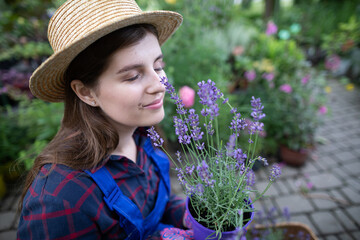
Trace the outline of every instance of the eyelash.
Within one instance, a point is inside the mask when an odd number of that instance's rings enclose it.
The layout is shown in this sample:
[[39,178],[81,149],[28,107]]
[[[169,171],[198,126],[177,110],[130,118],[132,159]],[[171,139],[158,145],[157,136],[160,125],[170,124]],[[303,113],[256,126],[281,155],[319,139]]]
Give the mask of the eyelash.
[[[141,74],[137,74],[137,75],[133,77],[126,80],[127,81],[133,81],[137,79],[140,75]],[[165,66],[161,66],[163,67],[153,69],[157,72],[160,72],[164,70]]]

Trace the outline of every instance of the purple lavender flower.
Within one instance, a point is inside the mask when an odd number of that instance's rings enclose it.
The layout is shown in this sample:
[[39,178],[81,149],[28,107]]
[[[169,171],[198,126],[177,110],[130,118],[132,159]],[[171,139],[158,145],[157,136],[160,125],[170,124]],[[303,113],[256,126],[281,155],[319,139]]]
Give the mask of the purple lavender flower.
[[162,147],[163,142],[164,142],[163,140],[156,131],[153,125],[151,128],[147,130],[148,134],[147,135],[153,142],[154,146],[158,147]]
[[256,121],[260,121],[263,117],[264,119],[265,115],[262,111],[264,107],[261,103],[261,99],[259,98],[255,99],[255,98],[256,97],[252,96],[251,105],[252,107],[252,111],[251,115],[254,119]]
[[166,92],[168,92],[170,94],[170,98],[175,101],[177,108],[176,110],[178,114],[183,115],[185,115],[187,112],[182,101],[179,96],[175,93],[175,88],[169,83],[167,78],[165,77],[161,77],[160,82],[165,86]]
[[212,120],[219,115],[219,108],[216,102],[219,98],[223,96],[223,95],[217,87],[216,87],[214,82],[209,79],[207,82],[203,81],[198,83],[198,85],[199,89],[197,93],[200,99],[199,102],[204,105],[204,106],[206,110],[201,112],[204,117],[206,115],[210,115],[210,120]]
[[216,87],[214,82],[209,79],[207,82],[203,81],[198,83],[199,90],[198,91],[198,95],[200,98],[200,103],[206,106],[210,106],[216,103],[217,99],[221,97],[222,95],[219,89]]
[[201,140],[204,133],[202,132],[200,127],[198,127],[199,123],[199,118],[198,114],[196,114],[194,109],[190,109],[189,111],[188,120],[187,120],[192,129],[191,132],[191,137],[195,140],[193,141],[197,141]]
[[199,176],[206,185],[207,186],[211,186],[211,187],[215,184],[215,180],[211,179],[213,176],[213,174],[209,172],[209,167],[204,159],[201,164],[202,165],[198,165],[196,170]]
[[204,125],[208,134],[212,136],[214,133],[215,132],[213,128],[212,122],[211,121],[207,124],[204,123]]
[[242,164],[236,163],[236,168],[239,169],[239,173],[240,175],[245,174],[243,173],[247,170],[246,169],[245,163],[240,163]]
[[255,183],[255,172],[254,174],[253,170],[249,169],[249,170],[246,174],[246,180],[247,186],[251,186],[250,187],[254,185]]
[[176,168],[175,170],[179,173],[177,174],[180,185],[184,185],[188,182],[186,182],[183,170],[180,168]]
[[247,124],[244,118],[241,118],[241,114],[240,113],[236,113],[233,118],[230,124],[230,127],[228,127],[238,134],[241,131],[239,130],[244,130],[247,126]]
[[179,118],[175,116],[174,115],[174,120],[175,134],[179,136],[178,137],[179,143],[185,144],[189,144],[191,139],[189,135],[187,135],[188,128],[184,122]]
[[233,157],[237,160],[239,164],[242,164],[247,157],[248,156],[244,153],[243,153],[242,149],[238,148],[239,149],[235,149],[233,155]]
[[265,167],[266,166],[268,165],[267,159],[260,156],[259,155],[258,159],[261,163],[262,161]]
[[290,221],[291,215],[290,217],[290,212],[288,207],[284,207],[283,212],[284,218],[285,216],[286,221]]
[[281,173],[281,169],[279,165],[278,164],[274,164],[271,170],[270,169],[270,174],[269,179],[270,181],[274,181],[278,178],[280,177]]
[[203,150],[205,146],[204,143],[204,142],[200,143],[196,143],[195,145],[198,150]]
[[195,188],[197,190],[195,190],[198,195],[201,196],[202,196],[204,192],[204,188],[203,184],[199,184],[201,183],[197,184]]
[[175,154],[177,158],[178,162],[182,163],[180,162],[182,162],[181,155],[180,151],[177,151]]
[[195,167],[193,164],[192,166],[188,166],[185,168],[185,172],[190,175],[192,174],[195,169]]
[[264,127],[264,124],[260,122],[252,122],[249,127],[249,134],[251,134],[251,135],[255,133],[263,131]]
[[226,151],[227,155],[227,156],[232,157],[234,152],[235,143],[236,139],[236,136],[237,135],[234,134],[230,135],[229,140],[229,142],[227,144],[226,148],[227,152]]

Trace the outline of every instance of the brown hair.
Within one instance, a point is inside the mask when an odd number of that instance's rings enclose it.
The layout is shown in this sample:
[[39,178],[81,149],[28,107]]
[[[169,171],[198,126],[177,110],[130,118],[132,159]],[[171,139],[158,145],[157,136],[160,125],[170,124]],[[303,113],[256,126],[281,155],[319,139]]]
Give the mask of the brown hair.
[[135,44],[145,37],[146,33],[151,33],[158,37],[156,29],[152,25],[146,24],[137,24],[117,30],[101,38],[95,42],[78,55],[70,64],[64,76],[66,92],[64,115],[60,128],[57,134],[36,159],[32,168],[27,175],[21,199],[19,205],[19,209],[21,210],[25,195],[42,166],[49,163],[56,164],[62,164],[77,170],[90,169],[94,168],[105,163],[109,155],[116,147],[119,141],[119,137],[115,129],[105,116],[100,108],[90,106],[79,99],[70,86],[71,81],[75,79],[81,80],[85,86],[96,88],[98,82],[97,80],[100,75],[108,66],[113,53],[118,50]]

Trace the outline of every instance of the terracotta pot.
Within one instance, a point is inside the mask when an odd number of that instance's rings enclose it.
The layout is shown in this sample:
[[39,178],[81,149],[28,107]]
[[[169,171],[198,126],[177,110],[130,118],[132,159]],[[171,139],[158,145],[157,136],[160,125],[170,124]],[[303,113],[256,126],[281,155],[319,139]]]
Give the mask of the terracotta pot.
[[[270,226],[274,229],[280,229],[284,230],[284,234],[282,238],[279,239],[298,239],[299,235],[305,236],[304,237],[300,239],[318,240],[317,236],[315,234],[308,225],[298,222],[284,222],[286,223],[280,223],[273,225],[275,226]],[[269,228],[269,226],[259,225],[255,225],[254,227],[250,227],[248,230],[247,236],[256,237],[261,236],[262,234],[262,230],[265,230]]]
[[280,148],[280,157],[282,161],[291,166],[299,167],[300,166],[304,165],[308,157],[309,153],[310,152],[306,150],[304,151],[296,151],[292,150],[287,147],[283,145],[281,145]]

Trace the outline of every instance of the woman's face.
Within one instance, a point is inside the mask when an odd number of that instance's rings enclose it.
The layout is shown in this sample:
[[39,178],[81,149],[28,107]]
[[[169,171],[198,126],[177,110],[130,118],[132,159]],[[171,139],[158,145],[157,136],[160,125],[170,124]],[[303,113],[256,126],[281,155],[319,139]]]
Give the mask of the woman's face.
[[99,77],[95,93],[95,99],[97,104],[116,126],[119,130],[154,125],[160,122],[164,117],[163,101],[165,90],[164,86],[160,82],[160,77],[165,76],[162,52],[157,39],[153,34],[147,33],[145,37],[134,45],[117,51],[112,56],[108,67]]

